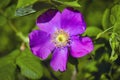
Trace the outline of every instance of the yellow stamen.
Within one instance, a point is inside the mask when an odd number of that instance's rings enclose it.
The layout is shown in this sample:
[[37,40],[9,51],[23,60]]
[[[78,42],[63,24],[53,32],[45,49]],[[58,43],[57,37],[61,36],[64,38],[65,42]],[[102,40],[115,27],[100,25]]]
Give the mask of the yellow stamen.
[[52,40],[56,47],[62,47],[67,45],[69,37],[68,33],[66,33],[66,32],[62,30],[59,30],[55,32],[52,36]]

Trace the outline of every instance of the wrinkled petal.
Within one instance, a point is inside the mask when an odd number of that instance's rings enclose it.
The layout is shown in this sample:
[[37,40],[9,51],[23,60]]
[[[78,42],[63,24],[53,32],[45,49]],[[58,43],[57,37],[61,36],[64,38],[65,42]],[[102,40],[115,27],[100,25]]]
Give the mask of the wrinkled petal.
[[36,30],[32,31],[29,35],[29,40],[30,48],[33,54],[41,58],[42,59],[46,59],[49,55],[53,49],[54,47],[54,46],[51,41],[50,39],[50,35],[45,32],[39,30]]
[[50,63],[50,66],[54,69],[52,70],[59,71],[57,70],[64,71],[66,70],[66,66],[68,57],[68,49],[66,48],[59,48],[55,49],[55,50],[53,54],[52,59]]
[[61,13],[59,11],[54,9],[51,9],[47,11],[46,12],[39,16],[36,22],[37,25],[41,30],[51,34],[52,33],[57,29],[59,29],[60,25],[60,23]]
[[61,18],[61,27],[67,31],[68,32],[70,33],[68,34],[74,35],[81,34],[85,31],[86,27],[86,24],[81,13],[77,11],[70,9],[67,8],[63,10]]
[[88,54],[92,51],[94,47],[93,46],[92,40],[88,37],[78,38],[80,37],[76,37],[72,39],[70,50],[71,50],[71,55],[76,58],[82,57]]

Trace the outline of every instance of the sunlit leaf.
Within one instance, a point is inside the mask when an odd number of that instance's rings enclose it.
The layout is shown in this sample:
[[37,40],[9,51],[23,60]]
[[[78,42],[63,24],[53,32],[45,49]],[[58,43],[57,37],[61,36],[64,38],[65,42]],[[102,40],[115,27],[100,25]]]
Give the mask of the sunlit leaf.
[[116,33],[112,33],[112,34],[109,41],[110,41],[110,43],[112,50],[110,59],[111,61],[115,61],[118,57],[118,56],[117,52],[118,54],[120,50],[119,49],[120,46],[118,45],[120,44],[117,39],[116,36],[117,38]]
[[79,3],[76,1],[68,1],[70,2],[66,1],[56,0],[52,0],[59,3],[65,5],[73,7],[81,7]]
[[113,25],[117,22],[120,21],[120,5],[118,4],[116,4],[116,5],[112,7],[111,11],[110,20]]
[[19,8],[16,10],[16,14],[14,15],[18,16],[22,16],[32,13],[36,12],[34,11],[36,10],[32,9],[32,6],[28,6],[23,8]]
[[23,6],[17,8],[16,11],[16,16],[22,16],[27,15],[33,13],[37,11],[41,11],[42,12],[48,9],[54,5],[47,3],[49,2],[41,1],[36,2],[36,0],[33,4],[29,4],[29,5],[23,7]]
[[30,5],[33,4],[39,0],[18,0],[17,8],[22,8]]
[[[114,24],[113,28],[113,32],[118,33],[116,34],[120,35],[120,22],[118,21]],[[119,35],[119,37],[120,37],[120,36]]]
[[103,31],[99,28],[94,26],[88,26],[84,34],[84,35],[91,36],[95,36],[99,33]]
[[100,38],[100,37],[105,35],[105,33],[106,33],[110,30],[114,28],[112,27],[109,28],[103,31],[98,34],[97,33],[96,39]]
[[104,30],[112,26],[110,20],[110,9],[106,9],[104,12],[102,20],[102,25]]
[[110,18],[111,22],[113,25],[113,32],[109,40],[110,41],[111,49],[112,47],[111,58],[110,56],[111,61],[113,61],[117,59],[120,52],[120,5],[118,4],[116,4],[116,5],[112,7],[111,11],[111,15]]

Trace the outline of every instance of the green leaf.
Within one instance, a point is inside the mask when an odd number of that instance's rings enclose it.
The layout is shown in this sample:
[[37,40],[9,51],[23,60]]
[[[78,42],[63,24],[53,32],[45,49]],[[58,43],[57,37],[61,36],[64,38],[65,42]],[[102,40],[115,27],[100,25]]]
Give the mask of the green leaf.
[[6,56],[1,58],[0,60],[0,64],[3,64],[1,65],[0,66],[1,66],[5,64],[6,66],[6,63],[10,63],[13,62],[11,63],[15,62],[16,57],[19,55],[20,51],[17,49],[11,52],[11,53]]
[[91,26],[87,27],[87,28],[84,34],[84,35],[91,36],[95,36],[99,33],[103,31],[100,29],[100,28],[92,26]]
[[120,22],[119,21],[115,23],[113,27],[113,32],[118,33],[116,34],[120,35]]
[[112,49],[110,60],[112,61],[116,60],[120,52],[120,45],[119,47],[120,43],[120,36],[113,32],[109,40],[110,41],[110,45]]
[[3,66],[0,66],[0,80],[15,80],[15,73],[16,65],[13,63],[8,63],[4,62],[4,65],[0,64],[1,65]]
[[14,50],[14,51],[10,53],[10,54],[6,56],[1,58],[0,61],[0,79],[3,80],[15,80],[15,68],[16,70],[15,60],[19,53],[19,50]]
[[40,1],[33,4],[30,4],[27,6],[22,7],[21,5],[21,7],[19,6],[16,11],[16,16],[22,16],[27,15],[33,13],[37,11],[43,12],[49,8],[53,6],[53,5],[50,4],[44,1]]
[[97,71],[98,70],[96,66],[95,67],[96,63],[97,62],[89,62],[89,65],[87,65],[86,64],[85,69],[90,72]]
[[116,5],[112,7],[111,11],[110,20],[113,25],[117,22],[119,21],[120,23],[120,5],[118,4],[116,4]]
[[18,66],[19,66],[21,70],[21,74],[31,79],[40,79],[41,78],[43,74],[42,69],[42,67],[38,59],[32,56],[33,55],[27,55],[31,53],[28,51],[27,52],[28,48],[25,52],[22,52],[22,55],[19,57],[18,57],[16,62]]
[[113,33],[112,34],[113,38],[112,36],[113,42],[115,42],[115,47],[117,52],[115,53],[120,53],[120,23],[118,22],[116,22],[113,28]]
[[30,14],[36,12],[32,7],[32,5],[22,8],[18,8],[16,11],[15,15],[18,16],[22,16]]
[[39,0],[18,0],[17,8],[16,12],[16,16],[21,16],[29,14],[34,12],[36,11],[32,8],[33,6],[31,5],[38,1]]
[[93,54],[95,55],[97,50],[100,48],[105,46],[103,43],[101,44],[96,44],[94,45],[94,49],[92,53]]
[[0,14],[0,22],[1,20],[0,26],[4,26],[7,21],[6,17],[4,17],[4,16]]
[[105,35],[105,33],[106,33],[110,30],[114,28],[112,27],[109,28],[99,33],[96,37],[96,39],[100,38],[100,37]]
[[16,5],[14,4],[6,8],[6,11],[5,9],[4,14],[6,17],[12,19],[10,18],[15,18],[15,13]]
[[110,9],[106,9],[104,12],[102,20],[102,25],[104,30],[110,27],[111,27],[110,16]]
[[75,65],[73,65],[69,63],[67,65],[67,70],[65,72],[61,73],[62,72],[57,72],[53,71],[53,73],[58,79],[59,80],[67,80],[65,79],[70,80],[72,80],[70,79],[74,80],[76,79],[73,79],[74,76],[75,78],[77,73]]
[[39,0],[18,0],[17,8],[22,8],[33,4]]
[[116,5],[112,7],[111,11],[111,15],[110,18],[111,22],[113,25],[113,32],[109,40],[110,42],[110,43],[112,50],[110,60],[113,61],[117,59],[120,52],[120,4],[116,4]]
[[81,7],[79,3],[76,1],[69,1],[71,2],[66,1],[56,0],[52,0],[54,1],[67,6],[76,7]]

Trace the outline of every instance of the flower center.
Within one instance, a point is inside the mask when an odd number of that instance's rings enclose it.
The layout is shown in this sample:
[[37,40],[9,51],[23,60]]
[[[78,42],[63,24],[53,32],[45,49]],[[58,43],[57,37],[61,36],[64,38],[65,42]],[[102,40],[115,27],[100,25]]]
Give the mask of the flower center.
[[60,34],[56,37],[56,41],[61,42],[62,42],[62,43],[67,41],[67,39],[65,35],[64,34]]
[[69,37],[68,32],[67,34],[64,30],[60,29],[62,30],[57,30],[52,36],[52,40],[56,47],[61,47],[66,46],[69,40]]

